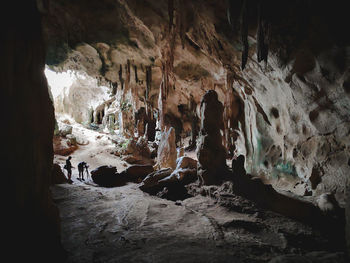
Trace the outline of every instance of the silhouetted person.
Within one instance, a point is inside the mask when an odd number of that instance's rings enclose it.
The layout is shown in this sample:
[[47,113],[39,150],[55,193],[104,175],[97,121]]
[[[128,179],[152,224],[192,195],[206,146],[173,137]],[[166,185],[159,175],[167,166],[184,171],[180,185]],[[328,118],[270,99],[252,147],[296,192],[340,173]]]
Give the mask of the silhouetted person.
[[79,179],[84,180],[84,168],[87,174],[88,177],[88,167],[89,167],[86,162],[81,162],[78,164],[79,178]]
[[71,179],[72,172],[72,168],[73,168],[71,163],[70,161],[72,157],[70,155],[66,161],[66,165],[65,163],[64,169],[66,169],[68,174],[67,173],[68,180],[69,182],[73,181]]

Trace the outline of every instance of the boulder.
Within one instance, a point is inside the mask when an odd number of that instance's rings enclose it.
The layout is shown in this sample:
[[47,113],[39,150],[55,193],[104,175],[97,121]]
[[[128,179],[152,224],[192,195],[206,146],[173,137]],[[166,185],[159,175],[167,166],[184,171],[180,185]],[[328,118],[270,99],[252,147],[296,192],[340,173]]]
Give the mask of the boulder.
[[61,124],[59,131],[59,135],[64,137],[68,135],[68,134],[72,134],[72,129],[74,128],[70,125],[65,124]]
[[68,139],[67,143],[70,145],[77,145],[77,141],[76,137],[72,134],[67,134],[66,137],[67,141]]
[[157,157],[157,162],[156,167],[161,169],[162,168],[168,168],[175,169],[176,165],[177,152],[176,148],[175,139],[175,129],[171,126],[168,130],[166,129],[162,132],[161,137],[158,148]]
[[176,169],[182,168],[186,168],[195,169],[197,168],[197,161],[191,158],[186,156],[182,156],[176,160],[177,166],[176,164]]
[[139,137],[138,141],[136,143],[134,139],[130,139],[127,143],[125,148],[123,148],[119,151],[119,155],[127,155],[121,159],[131,164],[149,165],[153,165],[155,163],[154,162],[151,157],[151,150],[149,149],[147,140],[143,137]]
[[153,166],[151,165],[132,165],[119,174],[119,175],[125,179],[125,181],[130,182],[140,183],[146,176],[154,171]]
[[181,183],[183,185],[191,183],[197,180],[197,161],[191,158],[186,156],[181,157],[177,159],[177,164],[176,168],[169,176],[164,178],[159,181],[159,183],[166,184],[177,182]]
[[71,155],[78,147],[78,145],[76,144],[71,144],[70,140],[66,138],[59,136],[54,136],[53,139],[53,146],[54,154],[66,156]]
[[117,168],[114,166],[104,165],[106,166],[101,166],[91,171],[91,177],[94,183],[98,184],[99,186],[108,187],[113,187],[125,185],[126,182],[124,178],[117,173]]
[[68,179],[66,177],[59,164],[55,163],[54,163],[52,167],[51,178],[51,184],[59,184],[68,183]]
[[130,164],[139,165],[153,165],[154,163],[154,161],[152,159],[146,158],[142,156],[134,154],[132,154],[122,157],[122,160]]
[[191,183],[197,180],[197,171],[196,169],[180,168],[178,169],[177,169],[172,173],[168,176],[160,180],[159,179],[159,183],[167,185],[167,184],[172,183],[178,182],[182,184],[183,185]]
[[160,180],[170,175],[171,174],[173,170],[170,168],[163,168],[163,169],[155,171],[150,174],[144,179],[139,187],[142,191],[147,191],[154,190],[154,188],[158,188]]

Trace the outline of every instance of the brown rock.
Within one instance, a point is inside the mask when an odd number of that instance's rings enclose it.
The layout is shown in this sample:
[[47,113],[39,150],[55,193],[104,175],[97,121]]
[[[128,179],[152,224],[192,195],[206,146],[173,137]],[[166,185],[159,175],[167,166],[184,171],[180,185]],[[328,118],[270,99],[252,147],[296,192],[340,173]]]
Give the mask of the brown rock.
[[177,154],[175,140],[175,130],[172,126],[167,130],[166,128],[162,134],[160,142],[158,147],[157,158],[157,162],[156,167],[159,168],[168,168],[175,169],[176,165],[176,160]]
[[141,137],[140,137],[137,142],[131,139],[128,143],[126,148],[120,151],[120,154],[125,155],[123,154],[127,154],[128,155],[124,157],[121,159],[131,164],[149,165],[153,165],[155,163],[154,162],[151,158],[151,152],[148,146],[147,140],[145,138]]
[[133,182],[138,183],[142,181],[146,176],[154,171],[152,165],[133,165],[129,167],[119,174],[119,175],[126,179],[125,180],[129,182]]
[[152,173],[147,176],[142,182],[139,188],[144,191],[149,190],[159,185],[159,181],[164,178],[168,176],[172,173],[173,170],[170,168],[165,168],[160,170],[159,170]]
[[182,168],[186,168],[195,169],[197,168],[197,161],[191,158],[186,156],[183,156],[177,159],[177,164],[176,169]]
[[53,140],[53,144],[54,154],[60,155],[67,156],[71,154],[77,149],[78,149],[78,145],[74,144],[71,144],[70,140],[69,139],[58,136],[54,136]]

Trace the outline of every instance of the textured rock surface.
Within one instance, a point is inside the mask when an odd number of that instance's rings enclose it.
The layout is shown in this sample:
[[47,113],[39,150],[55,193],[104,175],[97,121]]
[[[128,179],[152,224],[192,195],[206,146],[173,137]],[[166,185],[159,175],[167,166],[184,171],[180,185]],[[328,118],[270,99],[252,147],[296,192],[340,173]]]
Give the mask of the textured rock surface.
[[156,167],[159,168],[168,168],[175,169],[176,165],[176,161],[177,155],[175,140],[175,129],[172,127],[168,128],[170,129],[165,129],[163,133],[162,134],[158,147],[157,158],[157,162]]

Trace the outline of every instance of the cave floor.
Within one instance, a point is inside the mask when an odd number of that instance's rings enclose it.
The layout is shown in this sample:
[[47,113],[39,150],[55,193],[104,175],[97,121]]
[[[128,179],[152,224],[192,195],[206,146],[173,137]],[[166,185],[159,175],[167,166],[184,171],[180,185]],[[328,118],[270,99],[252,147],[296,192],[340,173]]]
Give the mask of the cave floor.
[[[317,231],[301,223],[269,211],[263,210],[248,200],[230,193],[225,193],[225,187],[208,187],[203,195],[199,195],[180,201],[175,202],[149,195],[141,191],[136,184],[130,183],[123,187],[107,188],[97,186],[91,180],[79,181],[77,169],[73,169],[73,184],[59,184],[51,187],[52,196],[60,211],[62,244],[68,255],[68,262],[237,262],[269,262],[272,258],[273,262],[345,262],[343,253]],[[80,146],[72,155],[72,163],[75,168],[80,161],[87,161],[91,170],[101,165],[115,165],[119,172],[129,166],[118,157],[112,154],[113,144],[105,135],[76,126],[73,132],[78,136],[88,136],[89,144]],[[66,157],[55,155],[55,162],[63,166]]]
[[341,252],[329,252],[330,242],[308,226],[277,214],[259,209],[250,202],[239,197],[231,196],[224,196],[219,200],[211,197],[198,195],[182,201],[175,202],[148,195],[138,189],[138,185],[132,183],[122,187],[112,188],[97,187],[91,182],[81,182],[75,179],[73,184],[63,184],[52,187],[53,198],[60,210],[62,243],[68,255],[69,262],[266,262],[278,256],[292,254],[287,257],[295,257],[296,261],[287,262],[301,262],[309,257],[315,259],[319,262],[345,262]]

